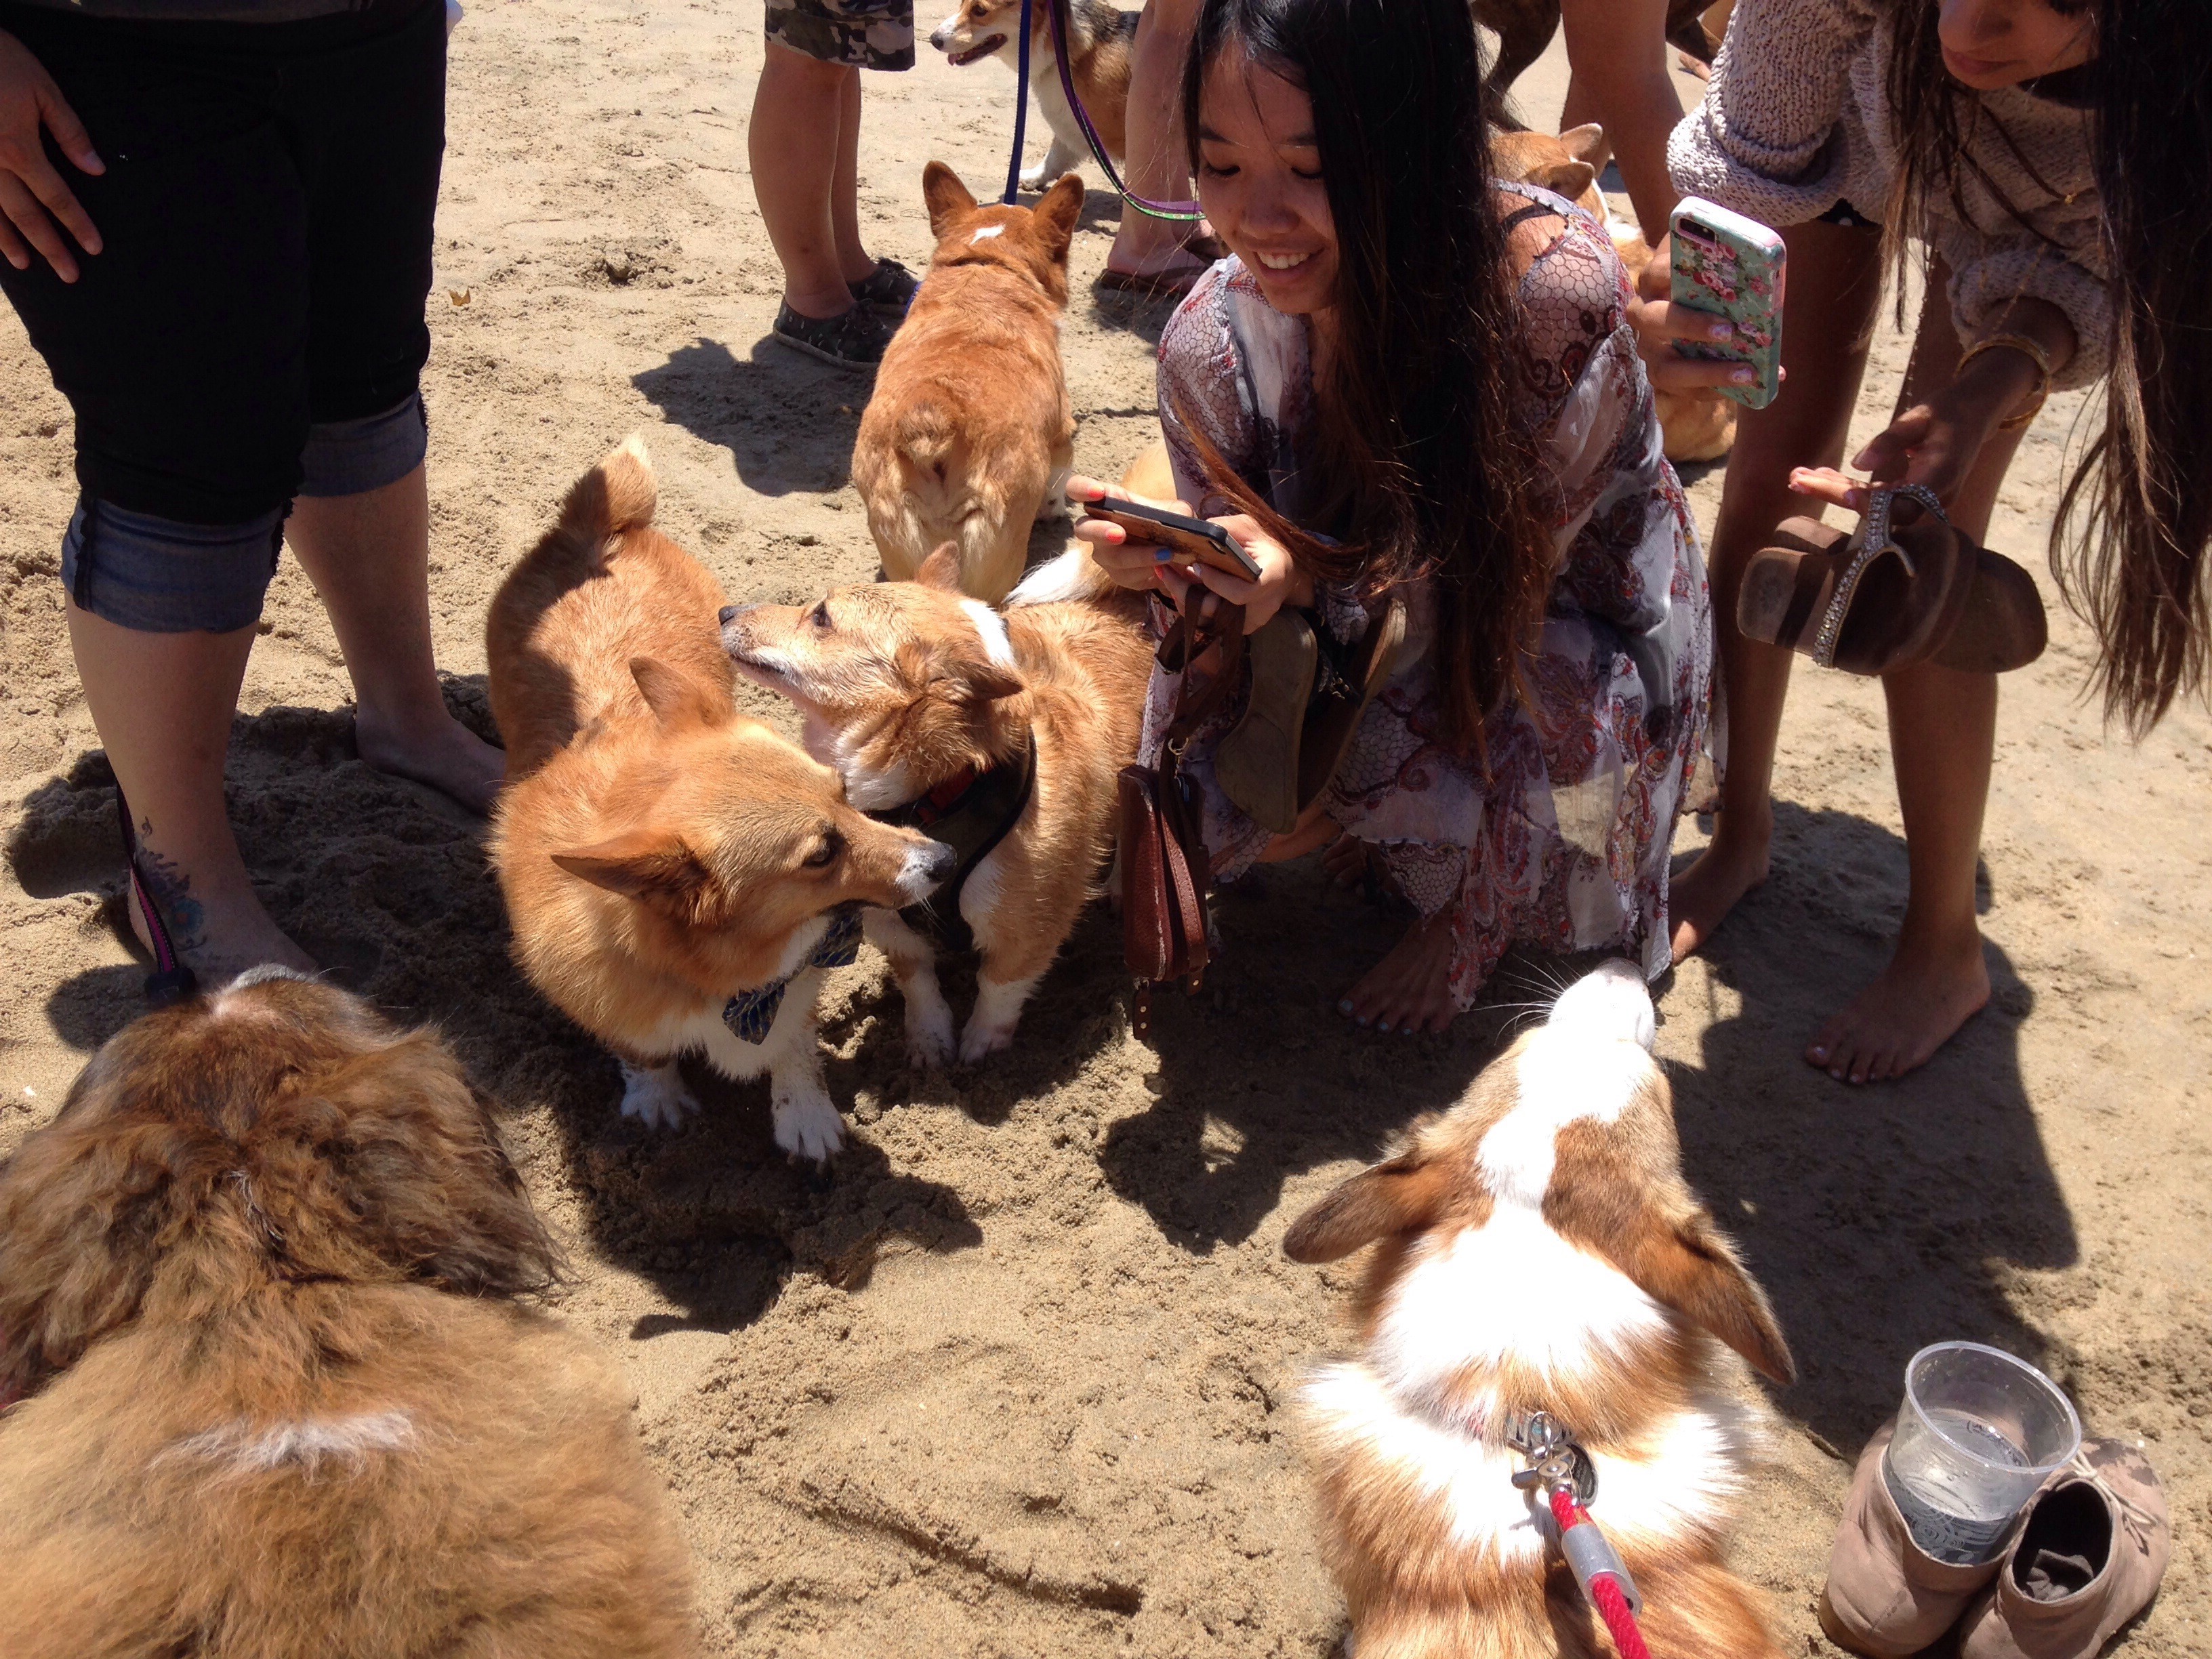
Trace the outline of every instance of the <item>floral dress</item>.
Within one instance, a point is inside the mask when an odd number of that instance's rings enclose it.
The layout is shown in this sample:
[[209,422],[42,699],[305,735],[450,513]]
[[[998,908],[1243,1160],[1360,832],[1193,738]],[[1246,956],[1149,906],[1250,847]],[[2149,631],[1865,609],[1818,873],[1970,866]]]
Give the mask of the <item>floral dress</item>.
[[[1649,977],[1669,964],[1667,894],[1672,836],[1706,737],[1714,636],[1706,577],[1691,514],[1669,464],[1626,313],[1632,289],[1605,231],[1578,210],[1540,187],[1499,182],[1499,192],[1521,197],[1547,242],[1522,279],[1513,379],[1516,411],[1548,461],[1542,512],[1556,547],[1556,572],[1538,648],[1526,666],[1531,700],[1493,713],[1486,728],[1489,769],[1443,744],[1435,653],[1436,594],[1427,580],[1405,588],[1410,628],[1398,669],[1371,704],[1322,808],[1347,833],[1370,843],[1424,918],[1449,910],[1453,937],[1449,984],[1457,1008],[1470,1006],[1508,947],[1521,942],[1561,952],[1611,947],[1638,957]],[[1231,510],[1206,489],[1191,422],[1246,483],[1294,521],[1308,504],[1297,465],[1310,427],[1312,390],[1306,322],[1275,311],[1234,258],[1214,265],[1179,307],[1162,337],[1158,374],[1162,422],[1181,495],[1209,514]],[[1184,771],[1203,788],[1205,832],[1217,876],[1231,879],[1252,865],[1270,836],[1220,793],[1212,770],[1212,748],[1242,711],[1242,696],[1185,750]],[[1364,631],[1365,612],[1343,591],[1319,594],[1322,625],[1348,643]],[[1142,752],[1152,760],[1175,702],[1176,677],[1155,670]]]

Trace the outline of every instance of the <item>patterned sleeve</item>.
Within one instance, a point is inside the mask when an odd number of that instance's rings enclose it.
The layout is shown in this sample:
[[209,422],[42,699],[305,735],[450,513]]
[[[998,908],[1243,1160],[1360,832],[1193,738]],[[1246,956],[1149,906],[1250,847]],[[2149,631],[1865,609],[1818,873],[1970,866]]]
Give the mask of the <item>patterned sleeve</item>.
[[1642,568],[1654,500],[1653,480],[1662,474],[1662,436],[1626,311],[1633,289],[1609,239],[1580,216],[1568,215],[1547,247],[1533,261],[1519,285],[1524,319],[1520,370],[1523,414],[1549,466],[1548,511],[1563,601],[1635,630],[1648,629],[1665,616],[1672,568]]
[[1677,125],[1667,146],[1669,171],[1677,187],[1771,225],[1796,224],[1817,218],[1843,198],[1846,165],[1840,128],[1850,63],[1873,31],[1874,15],[1869,0],[1738,0],[1702,102]]
[[1157,373],[1158,413],[1179,495],[1201,517],[1229,512],[1229,503],[1207,488],[1206,470],[1190,428],[1194,425],[1216,453],[1241,475],[1249,477],[1260,457],[1257,423],[1241,392],[1244,384],[1228,312],[1229,267],[1223,263],[1206,273],[1175,311],[1160,338]]

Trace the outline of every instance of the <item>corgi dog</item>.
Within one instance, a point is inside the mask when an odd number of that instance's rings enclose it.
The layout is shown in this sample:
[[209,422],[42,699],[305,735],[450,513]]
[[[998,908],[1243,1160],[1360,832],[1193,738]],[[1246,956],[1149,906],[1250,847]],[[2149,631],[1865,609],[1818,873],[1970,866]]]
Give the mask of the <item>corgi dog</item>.
[[857,434],[851,469],[888,577],[909,580],[934,549],[949,539],[958,546],[962,590],[992,605],[1004,599],[1022,574],[1031,525],[1060,506],[1054,485],[1070,469],[1074,425],[1060,349],[1059,326],[1067,300],[1067,257],[1084,192],[1079,179],[1062,178],[1034,208],[980,206],[951,168],[932,161],[924,172],[924,194],[938,247],[904,321],[887,348]]
[[553,1279],[558,1258],[460,1065],[434,1034],[399,1028],[337,988],[269,965],[128,1025],[91,1058],[53,1121],[29,1134],[0,1176],[0,1396],[24,1395],[0,1415],[0,1650],[13,1659],[264,1659],[292,1655],[689,1655],[696,1651],[690,1567],[667,1500],[632,1427],[630,1387],[594,1346],[516,1297]]
[[617,1055],[624,1073],[623,1114],[668,1126],[697,1108],[678,1073],[678,1056],[700,1050],[716,1071],[737,1080],[769,1075],[775,1143],[791,1155],[825,1161],[842,1144],[843,1125],[825,1087],[813,1012],[824,968],[853,959],[861,908],[919,902],[951,868],[952,854],[920,834],[876,822],[848,804],[838,775],[735,708],[734,676],[716,635],[723,593],[704,568],[652,526],[658,488],[642,446],[633,437],[571,489],[555,526],[510,574],[493,601],[487,625],[490,702],[507,749],[507,780],[495,812],[489,846],[513,926],[515,959],[540,992]]
[[1765,1297],[1683,1181],[1668,1083],[1650,1055],[1656,1015],[1640,973],[1617,961],[1580,980],[1476,1079],[1459,1105],[1415,1121],[1395,1156],[1342,1183],[1291,1226],[1283,1248],[1293,1261],[1322,1263],[1375,1244],[1354,1304],[1359,1352],[1310,1375],[1297,1408],[1301,1439],[1320,1483],[1326,1557],[1347,1601],[1358,1659],[1435,1659],[1478,1653],[1498,1659],[1610,1659],[1605,1629],[1563,1565],[1542,1494],[1517,1488],[1516,1426],[1540,1410],[1589,1454],[1597,1480],[1587,1508],[1643,1594],[1642,1628],[1653,1652],[1715,1659],[1779,1659],[1757,1595],[1726,1566],[1725,1551],[1765,1425],[1734,1352],[1778,1383],[1794,1381],[1795,1365]]
[[[933,908],[964,924],[981,957],[976,1003],[956,1051],[969,1064],[1010,1044],[1024,1004],[1072,930],[1113,850],[1118,771],[1133,761],[1152,658],[1139,595],[1010,606],[1002,615],[959,591],[957,550],[947,544],[924,561],[915,581],[836,587],[809,607],[749,605],[724,611],[723,642],[741,676],[790,699],[804,715],[806,746],[842,775],[848,799],[875,812],[921,817],[963,848],[963,866]],[[943,1066],[955,1054],[952,1017],[937,981],[932,939],[888,909],[866,914],[866,937],[887,955],[906,1000],[908,1055],[918,1066]]]
[[[1127,108],[1132,75],[1133,46],[1139,12],[1121,10],[1105,0],[1070,0],[1067,12],[1070,80],[1110,160],[1120,167],[1126,154]],[[1037,191],[1076,169],[1090,154],[1089,143],[1067,102],[1060,79],[1047,0],[1033,0],[1029,82],[1053,136],[1044,161],[1018,176],[1022,189]],[[961,5],[930,33],[929,42],[958,68],[993,56],[1018,74],[1021,0],[961,0]]]
[[[1615,215],[1595,180],[1611,153],[1601,126],[1587,123],[1554,137],[1534,131],[1492,132],[1492,158],[1499,176],[1542,186],[1582,207],[1606,228],[1633,285],[1654,254],[1638,227]],[[1720,459],[1731,450],[1735,434],[1737,404],[1717,395],[1654,390],[1655,401],[1662,429],[1663,453],[1673,463],[1703,463]]]

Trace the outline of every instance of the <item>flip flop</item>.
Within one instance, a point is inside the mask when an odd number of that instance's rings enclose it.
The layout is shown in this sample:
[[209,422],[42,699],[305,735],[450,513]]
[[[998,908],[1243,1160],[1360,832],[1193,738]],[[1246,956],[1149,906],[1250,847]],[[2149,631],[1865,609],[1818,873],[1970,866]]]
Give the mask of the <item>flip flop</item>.
[[[1819,664],[1869,677],[1925,660],[1972,672],[2002,672],[2035,660],[2047,643],[2047,621],[2032,578],[2014,562],[1976,544],[1948,524],[1939,501],[1921,485],[1874,490],[1858,531],[1849,533],[1810,519],[1792,518],[1776,528],[1776,544],[1753,556],[1738,595],[1736,623],[1746,636],[1805,653]],[[1893,514],[1899,496],[1915,507],[1914,522],[1893,529]]]

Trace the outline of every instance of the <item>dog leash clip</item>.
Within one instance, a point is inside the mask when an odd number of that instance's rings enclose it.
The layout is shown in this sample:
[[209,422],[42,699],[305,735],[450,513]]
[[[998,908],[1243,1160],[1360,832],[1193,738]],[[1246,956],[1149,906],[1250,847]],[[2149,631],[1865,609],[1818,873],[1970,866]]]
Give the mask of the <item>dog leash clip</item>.
[[1595,1465],[1586,1450],[1569,1437],[1564,1427],[1543,1411],[1530,1413],[1515,1442],[1528,1459],[1529,1467],[1511,1474],[1512,1484],[1523,1492],[1540,1488],[1547,1498],[1553,1492],[1566,1491],[1578,1504],[1586,1505],[1595,1498],[1597,1486]]

